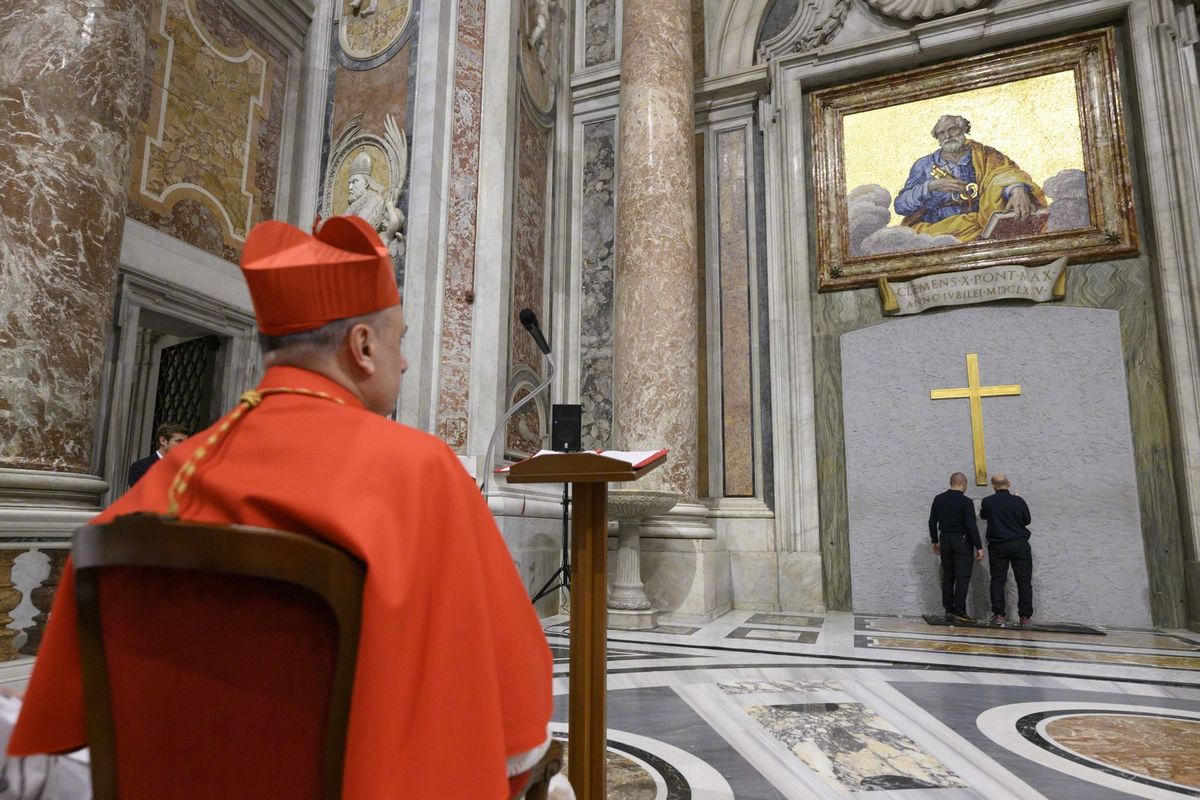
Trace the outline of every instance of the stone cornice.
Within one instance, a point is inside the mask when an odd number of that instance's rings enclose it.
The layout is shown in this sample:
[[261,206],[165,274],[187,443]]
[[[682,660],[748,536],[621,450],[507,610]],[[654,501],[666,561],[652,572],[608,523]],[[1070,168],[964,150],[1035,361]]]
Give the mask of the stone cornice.
[[319,6],[323,11],[328,11],[328,6],[318,0],[231,0],[233,6],[261,28],[269,36],[283,47],[295,53],[304,49],[307,34]]

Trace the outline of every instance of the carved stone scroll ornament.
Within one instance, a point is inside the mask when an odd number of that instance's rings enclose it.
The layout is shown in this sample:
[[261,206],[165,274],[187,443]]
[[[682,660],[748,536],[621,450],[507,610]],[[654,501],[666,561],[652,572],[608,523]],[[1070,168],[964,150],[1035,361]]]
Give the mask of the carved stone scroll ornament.
[[884,15],[905,20],[919,19],[926,20],[976,8],[983,4],[986,0],[865,0],[873,9]]
[[805,52],[816,49],[832,40],[843,25],[852,0],[802,0],[790,22],[779,34],[761,43],[759,61],[766,61],[772,56],[790,51]]
[[322,216],[349,214],[360,216],[373,226],[387,246],[393,259],[401,258],[405,251],[405,216],[398,205],[407,175],[407,146],[405,136],[391,115],[385,117],[383,137],[361,132],[361,114],[350,119],[334,143],[325,182],[322,204]]

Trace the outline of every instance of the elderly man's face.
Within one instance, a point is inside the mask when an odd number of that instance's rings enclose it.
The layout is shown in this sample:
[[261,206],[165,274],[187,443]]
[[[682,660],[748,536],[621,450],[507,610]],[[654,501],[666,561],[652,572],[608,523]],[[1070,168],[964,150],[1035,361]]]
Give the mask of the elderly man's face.
[[348,193],[348,198],[352,203],[362,196],[366,185],[365,177],[361,175],[354,175],[349,178]]
[[944,152],[951,153],[961,152],[965,146],[966,130],[957,120],[947,120],[940,123],[934,130],[934,135],[937,139],[940,147]]

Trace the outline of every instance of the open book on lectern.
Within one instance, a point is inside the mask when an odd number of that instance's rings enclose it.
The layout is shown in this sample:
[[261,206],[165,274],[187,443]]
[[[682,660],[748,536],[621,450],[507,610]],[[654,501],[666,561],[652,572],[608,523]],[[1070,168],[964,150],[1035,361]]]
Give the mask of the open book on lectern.
[[[582,451],[618,461],[636,470],[643,468],[666,456],[670,448],[663,448],[658,450],[634,451],[600,450]],[[540,450],[532,456],[508,466],[497,468],[493,471],[498,474],[508,473],[510,469],[518,464],[524,464],[534,460],[551,459],[579,456],[578,452],[564,452],[549,450]]]

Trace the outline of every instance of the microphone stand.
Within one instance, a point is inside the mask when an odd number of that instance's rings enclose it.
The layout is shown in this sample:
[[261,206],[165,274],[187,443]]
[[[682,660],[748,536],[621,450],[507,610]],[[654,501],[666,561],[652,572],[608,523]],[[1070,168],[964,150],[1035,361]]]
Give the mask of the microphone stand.
[[506,424],[513,415],[527,404],[535,399],[537,395],[549,387],[556,372],[556,364],[550,353],[544,354],[550,366],[548,377],[525,397],[511,408],[500,421],[494,430],[489,442],[483,465],[484,474],[479,488],[486,496],[487,483],[492,471],[492,456],[498,438],[506,429]]
[[[571,587],[571,565],[569,561],[569,546],[568,542],[569,532],[569,484],[564,483],[562,499],[562,549],[561,564],[534,596],[531,601],[535,604],[544,597],[561,588],[569,591]],[[562,603],[560,599],[560,612]]]
[[[548,377],[524,398],[510,409],[502,418],[490,438],[483,465],[484,474],[480,486],[481,492],[486,496],[488,479],[492,472],[492,458],[497,439],[505,431],[508,420],[518,411],[549,387],[557,370],[556,364],[537,326],[536,318],[530,310],[526,309],[522,311],[521,320],[543,351],[549,365]],[[562,502],[562,563],[532,599],[533,603],[559,588],[570,589],[571,567],[569,561],[568,536],[569,524],[569,485],[564,482]]]

